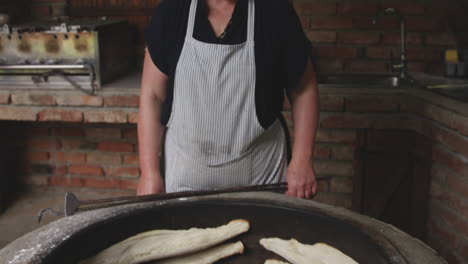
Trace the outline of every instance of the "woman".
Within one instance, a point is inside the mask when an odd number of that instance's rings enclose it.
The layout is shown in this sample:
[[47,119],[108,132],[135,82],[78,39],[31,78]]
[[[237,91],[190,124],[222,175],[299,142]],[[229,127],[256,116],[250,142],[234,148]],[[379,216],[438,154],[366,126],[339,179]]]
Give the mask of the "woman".
[[[274,183],[285,179],[288,184],[288,195],[304,198],[310,198],[316,191],[315,173],[311,162],[318,115],[318,102],[317,87],[310,57],[310,45],[302,30],[298,17],[288,0],[165,0],[158,7],[146,32],[147,47],[143,71],[138,129],[141,170],[142,174],[137,191],[139,195],[166,192],[224,188],[251,185]],[[295,126],[291,163],[287,164],[287,134],[281,114],[285,90],[292,104],[292,118]],[[160,154],[164,147],[164,174],[160,166]]]

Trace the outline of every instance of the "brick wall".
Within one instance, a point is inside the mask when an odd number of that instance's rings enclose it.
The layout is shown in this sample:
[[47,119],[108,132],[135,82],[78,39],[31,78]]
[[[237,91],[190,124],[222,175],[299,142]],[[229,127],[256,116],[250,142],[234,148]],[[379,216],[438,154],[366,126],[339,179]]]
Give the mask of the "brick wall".
[[0,13],[4,13],[9,15],[10,19],[10,23],[20,23],[25,21],[29,19],[30,17],[30,13],[29,8],[30,4],[30,0],[18,0],[16,1],[0,1]]
[[20,166],[25,182],[29,184],[44,186],[61,186],[132,190],[136,189],[139,173],[135,125],[122,125],[118,126],[108,125],[87,125],[68,123],[46,123],[38,124],[27,122],[12,122],[4,121],[0,123],[3,130],[2,145],[9,145],[10,149],[16,149],[17,162],[13,165]]
[[378,11],[386,7],[394,7],[404,15],[407,26],[408,59],[410,71],[426,72],[442,74],[444,69],[443,60],[443,52],[445,48],[455,47],[455,38],[450,29],[449,25],[455,25],[454,32],[467,32],[468,21],[462,10],[467,10],[467,6],[458,1],[447,1],[443,3],[439,1],[418,2],[414,1],[379,3],[375,1],[342,1],[338,2],[326,1],[305,1],[295,0],[294,5],[301,18],[303,26],[315,47],[314,51],[317,58],[317,63],[320,70],[326,72],[386,72],[391,70],[390,63],[392,56],[398,62],[400,37],[398,18],[391,16],[380,16],[374,25],[372,21]]
[[[408,58],[410,71],[444,74],[443,53],[446,48],[452,48],[456,46],[456,38],[452,32],[457,32],[463,43],[468,43],[468,19],[465,15],[468,5],[459,1],[447,1],[443,3],[439,1],[414,1],[379,3],[375,1],[350,1],[294,0],[293,3],[301,19],[304,30],[314,45],[314,52],[319,71],[324,72],[391,72],[392,57],[397,63],[399,56],[399,22],[397,18],[392,16],[380,16],[375,25],[371,22],[378,11],[386,7],[395,7],[405,18],[407,25]],[[143,31],[150,19],[154,8],[161,0],[142,1],[138,0],[119,1],[103,0],[69,0],[69,14],[74,18],[95,18],[103,16],[120,19],[127,19],[132,24],[139,43],[143,46]],[[33,0],[33,15],[37,18],[46,18],[59,11],[65,4],[65,0]]]

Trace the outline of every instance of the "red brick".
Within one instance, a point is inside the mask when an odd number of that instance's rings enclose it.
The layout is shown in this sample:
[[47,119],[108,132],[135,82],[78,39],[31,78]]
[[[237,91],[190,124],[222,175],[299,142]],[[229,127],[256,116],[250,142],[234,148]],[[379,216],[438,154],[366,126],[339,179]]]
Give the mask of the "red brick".
[[426,70],[426,64],[422,62],[409,62],[408,64],[408,68],[409,72],[425,72]]
[[19,94],[12,94],[11,97],[11,103],[17,105],[37,105],[48,106],[52,106],[56,105],[54,96],[45,94],[38,94],[23,93]]
[[9,104],[10,98],[10,94],[8,93],[0,93],[0,104]]
[[333,192],[339,193],[352,194],[353,190],[353,183],[351,178],[347,178],[333,177],[330,182],[330,191]]
[[430,119],[436,121],[441,124],[457,131],[463,135],[468,136],[468,118],[455,113],[433,105],[425,105],[419,113],[425,117]]
[[387,72],[387,64],[386,62],[376,61],[349,61],[349,62],[345,64],[345,71],[350,72],[363,72],[367,73],[371,72],[376,73],[380,73]]
[[352,44],[365,44],[367,45],[372,44],[376,44],[379,42],[380,38],[380,34],[377,32],[339,32],[337,38],[339,43]]
[[344,17],[315,17],[310,19],[310,28],[313,29],[348,29],[352,28],[352,18]]
[[319,160],[315,160],[313,164],[315,171],[318,175],[325,176],[353,176],[354,174],[354,168],[352,162],[333,161]]
[[417,3],[382,3],[382,4],[381,8],[385,9],[386,8],[395,8],[400,14],[407,15],[413,15],[424,14],[425,10],[425,6],[421,4]]
[[74,177],[53,176],[52,176],[49,180],[49,184],[52,186],[59,186],[78,187],[84,187],[85,185],[83,179]]
[[409,31],[426,31],[424,32],[438,31],[442,29],[440,21],[437,20],[432,17],[408,17],[406,18],[405,18],[408,32]]
[[335,95],[321,95],[319,105],[320,103],[320,110],[323,111],[338,112],[342,112],[344,108],[344,97]]
[[338,145],[335,145],[331,147],[331,158],[335,160],[346,160],[351,161],[354,159],[354,155],[355,149],[352,145],[347,145],[342,144]]
[[27,184],[41,186],[49,186],[49,176],[44,176],[35,175],[31,176],[25,177],[25,183]]
[[37,119],[37,112],[39,112],[35,109],[27,108],[6,107],[5,107],[0,107],[0,120],[6,120],[27,121],[36,121]]
[[439,63],[427,63],[427,66],[426,73],[434,75],[443,76],[444,76],[446,68],[445,63],[441,63],[443,62]]
[[426,13],[432,17],[437,16],[442,17],[440,18],[445,19],[450,16],[462,15],[460,16],[466,15],[467,6],[465,6],[459,3],[447,2],[446,2],[442,4],[437,3],[436,5],[435,3],[427,4],[426,9]]
[[114,189],[119,188],[120,184],[118,180],[109,178],[88,178],[88,177],[82,179],[84,183],[85,186],[93,188],[97,188]]
[[351,208],[352,204],[352,199],[351,195],[345,194],[339,194],[324,192],[320,192],[319,194],[318,192],[316,196],[313,200],[324,203],[336,206],[347,208]]
[[356,17],[352,18],[352,23],[353,23],[352,27],[356,30],[398,30],[400,26],[399,20],[395,17],[390,17],[386,16],[384,17],[380,17],[374,22],[374,18],[372,17]]
[[78,150],[76,149],[85,150],[92,150],[96,149],[96,143],[88,141],[84,139],[66,138],[62,138],[61,141],[62,148],[68,150]]
[[466,161],[466,158],[464,158],[460,155],[448,150],[443,147],[442,148],[439,144],[433,148],[432,159],[440,163],[457,173],[461,175],[466,176],[468,175],[468,165]]
[[122,163],[122,159],[121,154],[112,153],[96,152],[90,152],[86,154],[86,160],[88,164],[120,164]]
[[51,155],[51,160],[56,162],[67,163],[84,163],[85,161],[85,153],[75,152],[52,152]]
[[[433,216],[429,218],[427,226],[428,226],[429,235],[432,236],[436,236],[436,239],[444,242],[441,244],[444,244],[450,247],[455,247],[456,243],[456,235],[451,231],[449,226],[448,226],[444,223],[440,221]],[[439,243],[435,243],[436,247],[440,247]]]
[[121,130],[120,128],[108,127],[101,127],[97,128],[91,127],[93,128],[86,128],[85,130],[85,134],[87,138],[106,139],[117,139],[121,138]]
[[19,132],[23,135],[31,137],[46,137],[52,135],[50,134],[50,130],[48,127],[40,126],[36,125],[27,126],[23,127],[21,132]]
[[449,130],[439,126],[433,125],[431,131],[432,139],[442,144],[452,150],[463,155],[463,156],[468,157],[468,139],[465,137]]
[[317,185],[317,192],[329,192],[329,179],[327,178],[318,178],[316,179]]
[[468,181],[463,179],[459,176],[452,173],[447,176],[447,185],[448,189],[452,192],[452,191],[466,198],[468,197]]
[[299,19],[300,19],[301,25],[304,31],[308,30],[310,27],[311,20],[310,17],[300,16]]
[[123,163],[125,164],[134,165],[139,165],[139,158],[138,154],[126,154],[124,155],[124,159]]
[[408,118],[404,115],[396,114],[389,114],[385,115],[374,115],[371,117],[372,121],[372,127],[376,129],[391,129],[400,130],[406,127],[407,119]]
[[119,188],[121,189],[136,190],[138,185],[138,181],[134,180],[121,180],[119,183]]
[[468,237],[468,221],[467,221],[460,216],[456,214],[451,210],[444,206],[442,206],[440,202],[434,201],[430,201],[431,214],[439,216],[441,222],[450,223],[450,226],[452,229],[457,231],[459,235],[464,235],[462,236]]
[[318,43],[335,43],[337,38],[337,34],[336,32],[328,31],[310,31],[308,32],[307,33],[307,37],[308,37],[310,41]]
[[32,139],[28,139],[28,141],[26,143],[28,147],[29,148],[36,149],[49,150],[53,150],[60,149],[60,143],[55,139],[51,138],[43,139],[38,138],[34,138]]
[[352,47],[345,47],[325,46],[322,46],[318,47],[314,47],[313,51],[318,57],[325,58],[354,58],[357,56],[357,52],[356,48]]
[[120,110],[110,110],[106,111],[102,110],[104,111],[88,111],[84,112],[84,121],[88,123],[126,123],[127,121],[127,114],[124,112]]
[[136,127],[132,128],[127,128],[123,129],[123,138],[136,139],[138,138],[138,132]]
[[450,33],[436,33],[432,34],[427,34],[426,37],[426,45],[435,45],[448,46],[452,46],[452,47],[456,46],[456,40],[454,35]]
[[459,246],[458,252],[461,257],[465,263],[468,261],[468,241],[465,240],[464,242],[463,240]]
[[121,142],[100,142],[98,145],[98,149],[101,151],[120,152],[132,152],[133,150],[133,146],[131,143]]
[[321,144],[315,144],[314,149],[314,156],[312,156],[316,159],[329,159],[331,155],[331,151],[329,146]]
[[317,60],[316,61],[317,69],[316,71],[321,73],[334,72],[342,72],[344,67],[343,60],[339,59],[319,59]]
[[53,175],[57,176],[62,175],[63,175],[67,174],[68,170],[67,166],[65,165],[55,165],[53,168]]
[[84,134],[83,129],[79,127],[56,127],[51,129],[51,135],[54,136],[73,137],[82,137]]
[[432,181],[434,181],[440,184],[445,184],[447,180],[447,178],[450,173],[450,171],[445,167],[435,162],[432,164],[431,171],[431,177]]
[[137,167],[106,167],[105,169],[105,173],[107,176],[116,177],[137,177],[140,175],[139,168]]
[[[382,35],[381,43],[385,45],[400,45],[401,41],[401,37],[400,33],[392,32],[384,32]],[[421,45],[423,44],[424,34],[420,33],[411,32],[406,34],[406,43],[410,45]],[[400,53],[395,53],[398,54]]]
[[80,95],[72,94],[63,94],[61,95],[57,95],[56,98],[57,104],[61,106],[102,106],[103,104],[103,98],[99,96]]
[[338,5],[338,14],[343,14],[364,15],[376,15],[378,6],[376,4],[368,2],[357,2],[359,3],[351,2],[339,2]]
[[340,143],[353,143],[357,141],[357,132],[354,130],[346,130],[324,129],[318,129],[317,132],[316,137],[316,141],[319,142]]
[[46,109],[39,112],[39,121],[53,121],[74,122],[82,122],[83,118],[83,115],[81,111],[76,110],[54,109]]
[[113,107],[138,107],[139,105],[139,96],[137,95],[111,95],[113,96],[108,96],[104,97],[104,106]]
[[133,124],[137,124],[138,122],[138,112],[129,112],[128,115],[128,123]]
[[398,112],[399,107],[397,99],[392,98],[372,96],[365,96],[367,97],[353,98],[346,98],[346,112],[370,112],[372,113],[377,112]]
[[393,59],[397,59],[399,55],[399,48],[393,47],[385,47],[376,46],[372,47],[367,47],[367,57],[373,59],[391,59],[393,56]]
[[64,3],[67,1],[65,0],[32,0],[33,4],[34,5],[38,3],[45,3],[60,2]]
[[336,14],[336,3],[330,2],[310,2],[294,1],[294,6],[296,10],[299,15],[325,15]]
[[35,6],[31,9],[31,13],[32,17],[37,18],[41,20],[43,20],[51,15],[51,7],[49,6]]
[[27,161],[34,162],[44,162],[49,160],[49,153],[47,152],[29,151],[27,152],[26,153],[26,157]]
[[103,176],[103,170],[102,168],[98,166],[84,165],[71,165],[68,167],[68,171],[70,174],[83,175]]
[[369,128],[370,126],[370,121],[368,117],[367,116],[359,115],[343,114],[339,114],[341,115],[332,115],[324,116],[321,122],[320,123],[322,128]]

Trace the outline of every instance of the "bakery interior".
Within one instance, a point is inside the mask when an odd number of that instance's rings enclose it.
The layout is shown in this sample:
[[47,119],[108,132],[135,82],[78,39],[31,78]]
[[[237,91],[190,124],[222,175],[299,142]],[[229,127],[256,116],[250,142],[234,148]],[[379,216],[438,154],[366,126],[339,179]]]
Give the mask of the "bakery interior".
[[[343,246],[346,252],[365,263],[468,263],[468,22],[466,1],[290,0],[311,43],[320,96],[320,120],[315,142],[314,164],[318,185],[317,195],[309,201],[256,192],[224,194],[169,200],[160,204],[143,200],[132,204],[75,214],[69,224],[64,216],[65,193],[72,193],[82,201],[134,195],[140,174],[138,157],[137,130],[141,69],[145,45],[143,32],[160,0],[0,0],[0,261],[16,255],[9,244],[24,235],[31,234],[13,246],[18,250],[34,247],[27,242],[47,238],[31,232],[43,227],[46,233],[63,228],[63,234],[52,234],[47,248],[35,257],[19,255],[12,263],[42,263],[59,263],[78,248],[86,248],[85,234],[94,239],[123,225],[138,226],[140,233],[153,225],[147,219],[158,219],[158,226],[188,228],[199,225],[209,227],[228,222],[229,216],[235,217],[249,214],[260,223],[287,237],[289,232],[305,240],[315,241],[314,235]],[[248,253],[248,258],[233,258],[221,263],[259,263],[266,253]],[[291,105],[285,100],[283,114],[292,132]],[[76,233],[75,239],[54,251],[53,245]],[[108,235],[117,241],[137,231],[123,228],[121,235]],[[342,238],[330,238],[327,229],[342,234]],[[38,214],[44,208],[54,209],[44,211],[39,225]],[[246,245],[254,244],[253,238],[246,236]],[[199,212],[206,212],[206,217],[197,217]],[[36,45],[45,47],[41,49],[30,48]]]

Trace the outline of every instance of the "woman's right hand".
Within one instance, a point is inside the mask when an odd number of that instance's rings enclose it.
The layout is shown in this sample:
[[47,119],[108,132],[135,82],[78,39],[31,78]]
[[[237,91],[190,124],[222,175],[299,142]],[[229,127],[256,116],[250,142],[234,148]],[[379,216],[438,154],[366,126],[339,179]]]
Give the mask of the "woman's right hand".
[[163,193],[165,192],[165,188],[164,181],[160,173],[155,174],[149,177],[147,175],[146,177],[142,176],[138,184],[137,191],[137,195],[145,195]]

